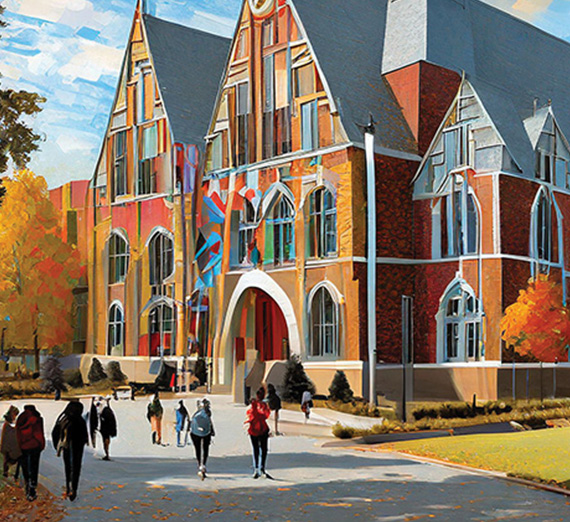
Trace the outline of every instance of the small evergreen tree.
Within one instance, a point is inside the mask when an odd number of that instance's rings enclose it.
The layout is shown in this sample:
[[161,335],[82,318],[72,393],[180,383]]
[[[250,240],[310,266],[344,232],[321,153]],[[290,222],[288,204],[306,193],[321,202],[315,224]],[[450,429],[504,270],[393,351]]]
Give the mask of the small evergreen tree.
[[286,369],[283,384],[283,397],[285,401],[295,402],[300,403],[301,401],[303,392],[307,390],[313,395],[315,394],[315,387],[313,383],[306,374],[299,357],[293,354],[286,363]]
[[90,383],[94,383],[98,382],[107,378],[107,376],[101,363],[96,357],[92,361],[91,366],[88,373],[88,379]]
[[114,383],[123,383],[127,381],[128,377],[123,373],[121,369],[120,362],[116,361],[110,361],[107,366],[107,373],[110,380]]
[[199,357],[196,362],[194,372],[195,377],[199,380],[200,384],[203,385],[207,382],[207,365],[205,357]]
[[352,391],[349,383],[344,371],[338,370],[335,375],[329,389],[330,398],[334,400],[341,401],[344,403],[350,402],[353,398],[353,391]]
[[84,383],[83,382],[82,374],[78,368],[74,368],[63,371],[65,383],[73,388],[78,388],[83,387]]
[[61,391],[66,389],[64,381],[63,370],[62,372],[61,364],[58,357],[51,356],[43,363],[41,370],[41,377],[44,382],[44,389],[48,392],[53,392],[57,390]]

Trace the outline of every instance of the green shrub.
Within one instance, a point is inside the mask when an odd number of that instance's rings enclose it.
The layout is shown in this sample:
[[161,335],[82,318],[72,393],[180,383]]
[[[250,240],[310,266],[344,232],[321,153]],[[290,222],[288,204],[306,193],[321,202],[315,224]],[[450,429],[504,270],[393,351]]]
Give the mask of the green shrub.
[[74,368],[63,371],[64,379],[66,384],[73,388],[80,388],[84,386],[82,375],[78,368]]
[[306,374],[299,357],[293,354],[286,363],[286,369],[283,382],[283,399],[287,401],[299,403],[301,402],[303,392],[307,390],[313,395],[315,394],[315,386]]
[[121,370],[120,362],[116,361],[110,361],[107,366],[107,371],[109,380],[114,383],[118,383],[122,384],[126,382],[128,378]]
[[61,364],[58,357],[51,356],[42,364],[41,371],[41,375],[45,391],[49,392],[53,392],[57,390],[62,391],[66,389],[64,381],[63,370],[62,372]]
[[355,437],[355,429],[351,427],[344,426],[337,422],[332,428],[332,432],[335,437],[342,439],[349,439]]
[[347,378],[343,370],[337,370],[335,374],[332,382],[329,389],[330,399],[340,401],[346,403],[350,402],[353,398],[354,394],[351,388]]
[[91,383],[95,383],[107,379],[107,376],[100,361],[96,358],[93,358],[88,374],[88,381]]

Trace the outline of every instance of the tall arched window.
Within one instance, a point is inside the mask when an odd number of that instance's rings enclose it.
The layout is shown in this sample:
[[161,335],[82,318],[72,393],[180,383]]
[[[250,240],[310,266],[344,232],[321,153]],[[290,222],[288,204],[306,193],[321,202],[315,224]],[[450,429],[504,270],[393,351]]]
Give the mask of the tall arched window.
[[471,360],[480,360],[483,355],[481,324],[482,312],[480,303],[469,286],[459,282],[449,289],[442,300],[438,319],[443,351],[441,359],[444,362],[465,362]]
[[162,285],[166,279],[172,275],[174,268],[174,248],[173,239],[164,232],[160,231],[155,234],[150,241],[149,246],[149,273],[151,285]]
[[321,286],[313,295],[310,305],[311,314],[310,318],[311,324],[311,349],[310,354],[314,357],[335,357],[339,355],[338,338],[338,311],[336,302],[333,299],[329,291],[325,286]]
[[533,208],[535,256],[539,261],[548,262],[552,261],[552,221],[551,204],[549,199],[543,190],[539,196]]
[[238,260],[239,264],[257,263],[258,259],[251,259],[251,255],[255,236],[255,232],[259,221],[259,209],[256,210],[252,203],[248,200],[244,198],[243,208],[240,212],[239,234],[238,243]]
[[267,225],[266,232],[266,254],[268,251],[267,246],[272,247],[274,264],[278,265],[292,261],[295,257],[294,234],[294,208],[289,198],[282,194],[277,199],[274,203],[270,211],[266,220]]
[[174,308],[170,305],[165,303],[161,303],[152,308],[149,314],[150,353],[151,356],[172,355],[174,343]]
[[309,197],[308,206],[308,217],[307,244],[309,257],[316,257],[320,258],[334,255],[337,251],[337,214],[335,201],[331,192],[327,188],[323,187],[312,192]]
[[112,284],[122,282],[125,280],[128,269],[130,253],[128,244],[124,237],[114,231],[109,238],[109,283]]
[[108,341],[107,354],[113,356],[120,356],[124,355],[124,317],[123,310],[120,304],[116,303],[111,306],[109,311],[108,326]]

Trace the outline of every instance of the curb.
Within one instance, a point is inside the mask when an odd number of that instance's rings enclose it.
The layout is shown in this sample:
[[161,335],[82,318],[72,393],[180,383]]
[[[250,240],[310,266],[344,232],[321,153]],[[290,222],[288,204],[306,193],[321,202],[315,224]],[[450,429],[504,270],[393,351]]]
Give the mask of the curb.
[[570,498],[570,490],[561,487],[510,476],[503,472],[482,469],[440,460],[427,457],[410,454],[388,449],[352,447],[354,451],[396,454],[407,459],[419,462],[438,465],[449,468],[464,471],[498,479],[532,488],[541,490],[565,496]]

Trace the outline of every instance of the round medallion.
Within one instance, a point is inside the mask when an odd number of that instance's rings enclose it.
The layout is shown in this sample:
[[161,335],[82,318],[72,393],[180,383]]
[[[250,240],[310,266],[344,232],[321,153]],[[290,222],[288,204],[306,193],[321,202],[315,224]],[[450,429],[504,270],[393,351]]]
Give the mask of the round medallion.
[[250,8],[254,16],[259,17],[263,17],[269,14],[273,9],[274,0],[249,0]]

